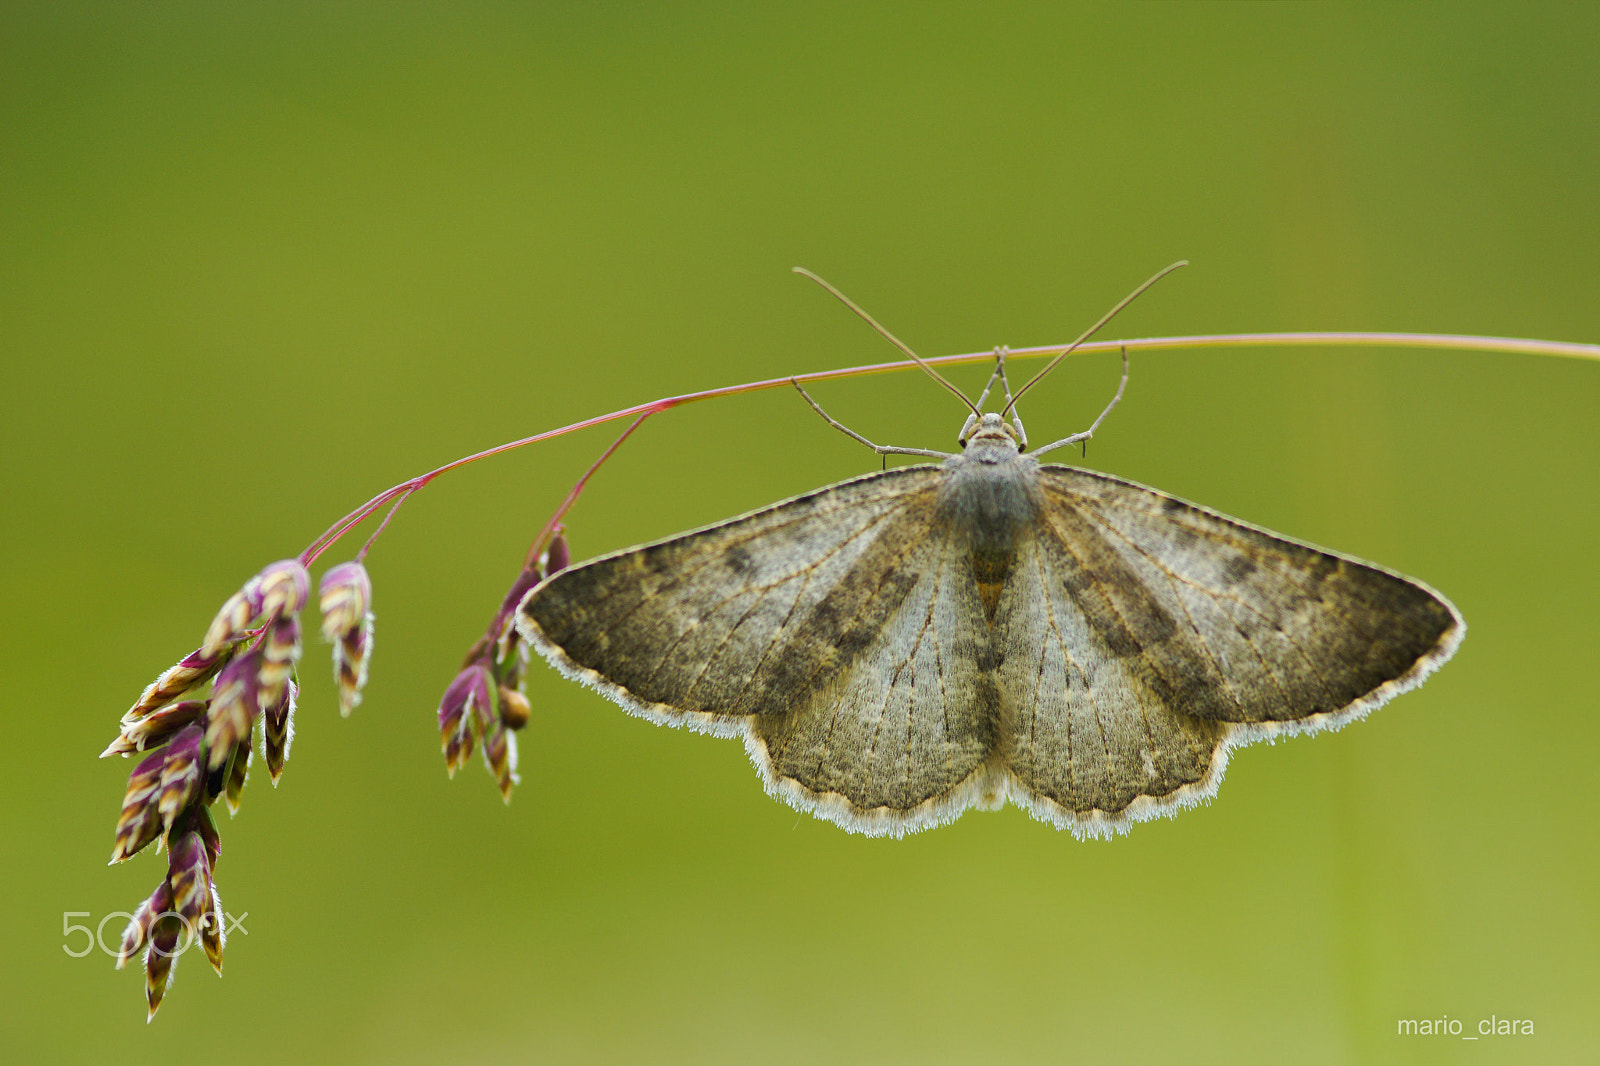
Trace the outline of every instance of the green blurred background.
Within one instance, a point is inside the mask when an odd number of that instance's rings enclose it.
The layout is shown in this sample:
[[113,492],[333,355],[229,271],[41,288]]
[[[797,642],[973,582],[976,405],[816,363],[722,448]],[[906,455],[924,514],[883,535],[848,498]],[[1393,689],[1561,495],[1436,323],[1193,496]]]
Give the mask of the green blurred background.
[[[1087,463],[1421,577],[1453,597],[1471,626],[1458,658],[1424,688],[1341,733],[1244,750],[1213,804],[1109,842],[1079,842],[1007,809],[897,842],[857,838],[766,798],[737,744],[652,727],[536,665],[519,791],[506,809],[479,765],[447,781],[433,721],[438,698],[516,571],[531,535],[612,433],[596,429],[460,471],[411,500],[373,553],[377,647],[365,705],[340,722],[324,645],[308,647],[296,745],[280,789],[255,775],[238,818],[223,819],[222,902],[249,930],[230,942],[225,980],[186,957],[162,1013],[146,1028],[140,976],[64,952],[58,914],[130,910],[163,875],[154,855],[105,869],[129,762],[94,759],[141,686],[195,645],[218,604],[264,563],[296,552],[337,517],[382,488],[473,450],[662,395],[892,358],[883,342],[789,267],[801,263],[834,280],[926,356],[1065,341],[1162,264],[1194,261],[1128,311],[1109,336],[1276,330],[1415,330],[1599,341],[1600,10],[1588,5],[139,4],[0,7],[0,319],[5,718],[2,1049],[8,1062],[205,1059],[227,1062],[1307,1062],[1589,1062],[1600,1045],[1596,801],[1600,365],[1524,356],[1350,349],[1181,352],[1143,356]],[[685,408],[650,421],[595,481],[568,523],[579,558],[717,519],[877,466],[787,392]],[[878,441],[948,447],[963,412],[925,379],[899,374],[818,386],[829,412]],[[1070,360],[1027,404],[1029,432],[1045,441],[1087,425],[1116,384],[1114,356]],[[1396,1037],[1397,1019],[1533,1019],[1532,1037]]]

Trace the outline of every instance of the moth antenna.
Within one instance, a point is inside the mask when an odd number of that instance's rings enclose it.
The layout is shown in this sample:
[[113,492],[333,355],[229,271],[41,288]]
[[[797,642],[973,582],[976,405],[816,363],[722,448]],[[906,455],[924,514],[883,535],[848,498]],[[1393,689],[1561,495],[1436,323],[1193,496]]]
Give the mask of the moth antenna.
[[938,383],[956,396],[976,415],[981,414],[977,406],[956,386],[877,321],[867,312],[825,279],[805,268],[796,266],[794,271],[817,283],[871,326],[877,332],[911,359]]
[[1115,305],[1073,342],[1059,353],[1009,400],[1006,408],[1001,412],[1003,416],[1010,412],[1023,395],[1049,373],[1068,355],[1095,334],[1122,310],[1157,282],[1177,269],[1188,265],[1188,261],[1178,261],[1164,268],[1140,285]]

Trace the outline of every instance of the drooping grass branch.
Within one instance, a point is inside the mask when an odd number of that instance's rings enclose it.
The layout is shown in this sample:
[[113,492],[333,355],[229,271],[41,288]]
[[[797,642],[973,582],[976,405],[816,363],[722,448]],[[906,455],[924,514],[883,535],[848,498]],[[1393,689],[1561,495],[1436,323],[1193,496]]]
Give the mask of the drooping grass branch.
[[[1600,360],[1600,345],[1471,335],[1376,332],[1287,332],[1275,333],[1200,335],[1093,342],[1078,344],[1008,349],[1008,360],[1053,357],[1069,350],[1076,355],[1125,349],[1129,352],[1224,347],[1383,347],[1496,352]],[[391,501],[401,502],[439,476],[468,464],[605,423],[630,418],[638,420],[629,433],[650,416],[693,403],[803,384],[919,369],[921,363],[937,367],[989,362],[994,352],[982,352],[875,364],[768,379],[662,398],[585,419],[474,453],[387,489],[339,520],[301,553],[301,561],[308,566],[352,528]],[[551,529],[576,500],[576,494],[617,447],[615,443],[583,477],[553,518]]]

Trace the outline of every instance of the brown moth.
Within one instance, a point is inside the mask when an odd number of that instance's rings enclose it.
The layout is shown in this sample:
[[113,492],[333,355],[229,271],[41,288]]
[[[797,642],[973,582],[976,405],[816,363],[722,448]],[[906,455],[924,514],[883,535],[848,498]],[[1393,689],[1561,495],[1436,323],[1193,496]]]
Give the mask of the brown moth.
[[[1072,466],[1040,464],[1037,455],[1090,437],[1095,428],[1029,453],[1008,387],[1006,412],[980,414],[988,388],[961,431],[959,455],[873,446],[876,451],[938,456],[943,461],[866,474],[683,534],[596,558],[549,577],[526,596],[517,612],[520,631],[557,669],[645,719],[722,736],[740,736],[769,793],[857,833],[897,836],[1010,802],[1075,835],[1107,836],[1143,819],[1174,813],[1214,795],[1233,749],[1259,740],[1341,727],[1416,685],[1452,655],[1466,631],[1456,607],[1425,584],[1366,562],[1295,540],[1129,481]],[[1003,349],[994,376],[1005,382]]]

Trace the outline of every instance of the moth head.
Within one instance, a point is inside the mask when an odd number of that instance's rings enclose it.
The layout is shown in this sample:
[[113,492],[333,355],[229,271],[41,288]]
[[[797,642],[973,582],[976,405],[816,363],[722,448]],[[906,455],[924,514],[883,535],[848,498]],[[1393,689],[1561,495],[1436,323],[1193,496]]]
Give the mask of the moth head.
[[976,442],[1007,445],[1019,451],[1026,450],[1026,438],[1019,425],[1007,420],[1000,413],[988,412],[981,414],[969,414],[958,436],[958,442],[964,450]]

